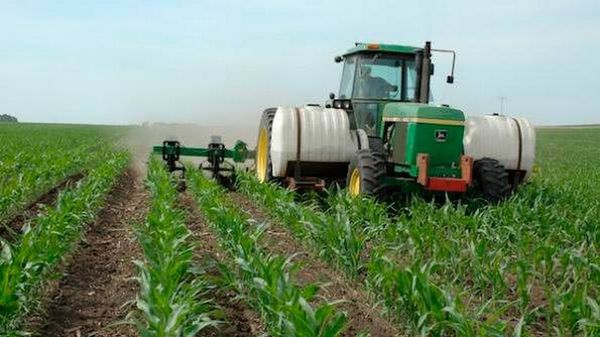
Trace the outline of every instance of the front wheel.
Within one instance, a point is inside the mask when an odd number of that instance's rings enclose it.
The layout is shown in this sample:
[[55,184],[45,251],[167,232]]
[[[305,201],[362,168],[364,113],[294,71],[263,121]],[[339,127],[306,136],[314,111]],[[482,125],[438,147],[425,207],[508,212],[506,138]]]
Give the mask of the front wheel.
[[362,149],[356,152],[349,165],[346,182],[348,190],[351,196],[367,195],[374,196],[379,196],[384,187],[385,165],[384,155],[381,153],[372,149]]

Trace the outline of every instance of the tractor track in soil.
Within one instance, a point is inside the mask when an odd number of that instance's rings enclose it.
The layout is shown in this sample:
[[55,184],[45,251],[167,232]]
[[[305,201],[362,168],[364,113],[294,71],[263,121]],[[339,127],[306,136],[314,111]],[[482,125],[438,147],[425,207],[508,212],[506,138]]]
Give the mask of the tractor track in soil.
[[[240,300],[235,298],[236,294],[234,291],[217,287],[214,291],[210,292],[215,302],[223,311],[225,323],[216,328],[210,328],[200,332],[198,336],[246,337],[262,335],[265,331],[264,327],[258,313],[248,307],[245,303]],[[218,278],[220,274],[215,262],[222,262],[227,259],[227,254],[222,250],[214,233],[208,226],[192,196],[185,192],[179,194],[178,199],[180,207],[186,212],[186,221],[188,228],[192,233],[197,245],[195,252],[195,257],[200,264],[206,268],[206,271],[209,276]]]
[[86,176],[83,172],[79,172],[68,177],[61,182],[50,189],[37,198],[23,209],[19,214],[4,222],[0,228],[0,237],[10,242],[16,242],[18,239],[25,224],[29,222],[43,211],[46,206],[54,206],[60,193],[64,190],[75,185]]
[[289,231],[275,221],[271,220],[260,207],[239,192],[229,192],[228,197],[255,221],[259,223],[267,222],[274,225],[268,227],[261,240],[261,246],[273,253],[285,255],[297,254],[294,261],[302,266],[294,278],[301,284],[315,282],[326,285],[319,294],[329,300],[345,300],[336,307],[348,313],[348,327],[342,336],[355,336],[358,332],[368,331],[371,337],[405,336],[395,325],[381,315],[380,309],[373,307],[372,302],[366,291],[362,290],[362,286],[348,280],[326,264],[298,242]]
[[137,336],[136,328],[130,325],[114,324],[125,319],[133,307],[124,304],[135,299],[138,289],[137,283],[133,278],[136,274],[132,261],[141,258],[142,254],[134,233],[133,224],[144,221],[149,205],[149,192],[143,187],[142,173],[129,167],[119,179],[108,196],[106,205],[99,213],[95,221],[88,226],[84,238],[63,269],[63,277],[50,286],[45,307],[45,316],[37,318],[40,322],[29,322],[38,327],[38,334],[42,336],[96,337],[109,336]]

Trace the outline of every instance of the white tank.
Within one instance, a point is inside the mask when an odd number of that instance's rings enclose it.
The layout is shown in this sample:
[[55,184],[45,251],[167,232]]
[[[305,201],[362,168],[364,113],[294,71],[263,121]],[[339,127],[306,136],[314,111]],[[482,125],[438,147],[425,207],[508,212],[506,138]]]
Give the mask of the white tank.
[[350,124],[348,116],[344,110],[327,108],[316,106],[306,106],[297,108],[289,107],[279,107],[274,117],[272,127],[270,151],[273,168],[273,177],[285,177],[288,163],[296,161],[298,154],[298,128],[300,125],[300,150],[299,157],[301,162],[338,163],[349,162],[352,156],[358,149],[356,133],[350,130]]
[[495,159],[507,169],[512,170],[522,170],[526,171],[525,180],[529,178],[534,164],[535,156],[535,141],[536,143],[535,130],[525,118],[513,118],[505,116],[487,115],[489,116],[474,116],[466,118],[465,127],[465,133],[463,141],[464,149],[466,155],[471,156],[475,160],[487,157]]

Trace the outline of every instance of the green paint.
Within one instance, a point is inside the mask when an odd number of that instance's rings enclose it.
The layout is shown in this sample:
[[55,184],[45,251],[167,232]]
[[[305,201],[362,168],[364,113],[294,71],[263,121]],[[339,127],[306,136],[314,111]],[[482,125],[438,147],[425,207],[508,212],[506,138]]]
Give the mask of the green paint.
[[237,140],[235,144],[233,149],[231,152],[231,157],[234,161],[235,162],[243,162],[248,158],[250,157],[250,152],[247,147],[246,143],[240,140]]
[[[386,122],[388,126],[393,125],[393,131],[390,138],[391,144],[391,159],[396,164],[394,171],[398,173],[406,173],[412,177],[418,176],[417,157],[420,153],[429,154],[429,166],[428,175],[436,177],[460,177],[460,159],[463,152],[464,125],[443,125],[444,121],[459,122],[464,121],[464,115],[460,110],[444,107],[439,107],[422,104],[408,103],[388,103],[383,110],[383,117],[407,118],[419,120],[425,119],[434,120],[439,120],[440,124],[416,122]],[[437,134],[442,134],[446,137],[439,138]]]
[[367,47],[372,44],[369,43],[358,43],[355,47],[348,50],[343,56],[347,56],[353,54],[367,51],[376,52],[405,53],[406,54],[415,54],[418,52],[424,49],[419,47],[406,46],[402,45],[380,44],[373,44],[380,46],[376,49],[371,49]]
[[386,103],[383,109],[383,117],[427,118],[432,119],[439,119],[457,121],[465,121],[464,113],[460,110],[448,107],[428,105],[429,104],[415,103],[394,103]]
[[[460,167],[460,158],[462,154],[464,127],[460,126],[439,125],[420,123],[407,123],[407,142],[405,159],[403,164],[416,167],[418,154],[421,153],[429,154],[430,175],[435,176],[441,173],[447,173],[445,168],[456,168]],[[436,138],[436,132],[445,132],[447,136],[445,141],[438,141]],[[413,171],[411,175],[415,175],[419,172]]]
[[[234,162],[242,162],[250,157],[251,153],[247,148],[247,144],[239,139],[235,144],[232,150],[228,149],[224,149],[223,152],[224,157],[233,159]],[[204,157],[208,157],[214,152],[219,150],[206,148],[201,148],[183,147],[183,145],[180,149],[180,155],[183,156]],[[153,146],[153,154],[162,154],[163,146]],[[169,154],[173,154],[175,150],[175,147],[167,147],[165,151]]]

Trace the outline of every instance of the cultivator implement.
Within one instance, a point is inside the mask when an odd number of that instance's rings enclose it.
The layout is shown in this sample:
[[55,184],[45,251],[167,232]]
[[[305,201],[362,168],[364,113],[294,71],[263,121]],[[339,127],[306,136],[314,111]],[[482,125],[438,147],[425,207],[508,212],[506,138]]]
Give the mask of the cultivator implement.
[[238,140],[232,149],[227,149],[219,136],[212,136],[207,148],[195,148],[182,146],[180,142],[175,140],[165,140],[161,146],[153,146],[153,153],[161,155],[167,169],[171,173],[175,173],[179,172],[178,181],[178,186],[180,190],[185,190],[185,175],[186,167],[180,161],[180,156],[199,157],[206,158],[199,165],[199,169],[203,171],[209,172],[210,176],[221,184],[227,187],[232,188],[234,184],[236,167],[234,163],[242,163],[249,157],[250,153],[247,147],[247,144],[242,141]]

